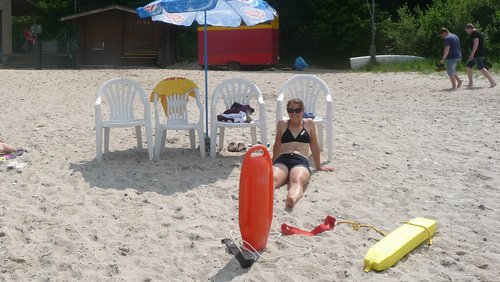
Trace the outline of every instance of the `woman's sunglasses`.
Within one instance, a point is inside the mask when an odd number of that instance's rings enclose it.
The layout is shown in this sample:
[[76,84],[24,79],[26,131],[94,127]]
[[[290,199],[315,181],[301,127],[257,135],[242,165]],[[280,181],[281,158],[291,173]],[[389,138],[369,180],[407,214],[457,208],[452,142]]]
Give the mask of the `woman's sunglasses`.
[[299,113],[302,111],[302,108],[287,108],[287,112],[290,113],[294,113],[294,112],[298,114]]

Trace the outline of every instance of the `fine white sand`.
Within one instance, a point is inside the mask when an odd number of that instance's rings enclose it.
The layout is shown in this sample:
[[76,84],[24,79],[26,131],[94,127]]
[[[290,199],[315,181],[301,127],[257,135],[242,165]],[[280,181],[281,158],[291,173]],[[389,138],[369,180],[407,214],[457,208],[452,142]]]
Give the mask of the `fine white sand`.
[[[315,172],[303,198],[292,212],[284,210],[285,186],[275,192],[274,213],[271,232],[278,233],[283,223],[310,231],[329,214],[339,220],[355,220],[390,232],[416,216],[438,220],[437,232],[431,248],[422,244],[387,271],[363,273],[364,258],[368,249],[383,237],[369,229],[353,230],[345,223],[314,237],[291,236],[286,238],[291,244],[271,236],[265,256],[248,269],[242,269],[234,256],[227,253],[221,239],[229,237],[230,231],[238,232],[238,189],[243,153],[234,153],[223,150],[216,159],[201,159],[198,152],[189,149],[189,139],[184,131],[168,132],[167,148],[158,161],[148,161],[146,149],[137,150],[134,131],[127,129],[111,129],[110,151],[99,166],[95,160],[94,100],[98,87],[107,80],[116,77],[127,77],[138,81],[149,93],[160,79],[172,76],[188,77],[198,83],[204,92],[204,73],[196,67],[177,66],[165,69],[27,70],[0,70],[1,117],[0,134],[6,142],[29,151],[13,160],[26,165],[22,169],[7,169],[7,163],[0,164],[0,280],[13,281],[79,280],[88,281],[231,281],[498,281],[500,274],[500,239],[498,226],[500,215],[500,87],[490,89],[486,80],[477,74],[474,88],[449,91],[450,83],[445,73],[425,74],[393,74],[355,73],[313,69],[305,71],[323,79],[332,90],[334,103],[334,159],[326,162],[326,152],[321,153],[324,164],[335,167],[335,172]],[[247,72],[209,71],[209,94],[224,78],[243,77],[255,82],[262,91],[266,102],[269,143],[273,144],[275,131],[275,102],[280,85],[297,72],[276,70]],[[226,145],[231,141],[250,143],[249,131],[227,130]],[[307,254],[297,245],[311,246]],[[291,254],[296,256],[269,260]]]

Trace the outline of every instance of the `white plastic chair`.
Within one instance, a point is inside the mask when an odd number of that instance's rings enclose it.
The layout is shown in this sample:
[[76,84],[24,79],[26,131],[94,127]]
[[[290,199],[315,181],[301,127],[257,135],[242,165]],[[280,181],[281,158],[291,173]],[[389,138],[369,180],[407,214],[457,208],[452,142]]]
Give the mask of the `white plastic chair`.
[[[267,124],[265,103],[260,89],[252,82],[242,78],[232,78],[221,82],[215,89],[212,96],[211,105],[211,118],[210,126],[211,130],[210,147],[210,153],[212,158],[216,157],[217,132],[219,128],[219,151],[224,147],[224,140],[225,128],[250,128],[251,131],[252,145],[257,144],[257,137],[256,130],[258,126],[260,130],[261,143],[265,145],[267,144]],[[218,112],[217,106],[219,102],[223,102],[225,110],[230,109],[232,105],[236,102],[242,105],[250,105],[258,112],[258,119],[254,119],[248,123],[241,123],[219,122],[216,116],[224,111]],[[257,104],[257,108],[250,104],[254,99]]]
[[[328,160],[331,160],[333,156],[333,104],[331,91],[324,81],[314,75],[300,74],[301,75],[296,75],[287,80],[281,87],[279,95],[276,102],[276,122],[283,119],[288,119],[288,116],[284,116],[283,112],[289,99],[298,98],[304,102],[305,112],[311,113],[315,116],[314,121],[317,127],[318,141],[321,151],[323,151],[323,129],[326,133],[326,144],[328,156]],[[317,110],[318,101],[321,103],[326,103],[326,112],[322,116]]]
[[[154,100],[155,126],[155,158],[159,160],[160,153],[165,147],[167,130],[188,130],[189,132],[191,149],[196,149],[195,134],[195,130],[198,135],[198,139],[201,156],[203,159],[205,156],[205,146],[203,128],[203,120],[204,111],[200,96],[199,90],[196,86],[195,88],[191,88],[182,93],[158,93],[153,90]],[[189,97],[193,92],[195,96],[190,98],[196,100],[196,104],[198,111],[198,122],[190,122],[188,116],[189,115],[188,102]],[[160,96],[164,95],[166,99],[166,112],[161,109]],[[160,117],[163,111],[166,117],[166,123],[162,123]],[[162,83],[165,81],[161,81],[157,86]],[[193,84],[196,84],[189,80],[187,80]]]
[[[106,82],[99,87],[95,103],[96,141],[96,158],[98,162],[102,162],[102,136],[104,128],[104,153],[109,152],[109,138],[110,128],[115,127],[135,127],[136,131],[137,147],[142,150],[142,138],[141,127],[144,125],[147,144],[149,159],[153,160],[153,150],[151,116],[149,102],[147,95],[139,84],[132,80],[125,78],[114,78]],[[134,115],[134,106],[137,102],[136,99],[139,99],[143,106],[143,118],[136,119]],[[102,115],[104,111],[107,115]],[[104,109],[103,105],[107,106]]]

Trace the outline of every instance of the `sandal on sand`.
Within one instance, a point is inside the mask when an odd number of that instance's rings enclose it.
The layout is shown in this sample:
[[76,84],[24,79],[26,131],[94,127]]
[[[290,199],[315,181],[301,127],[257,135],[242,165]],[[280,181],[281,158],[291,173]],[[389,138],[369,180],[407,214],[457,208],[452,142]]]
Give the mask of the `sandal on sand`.
[[24,149],[17,149],[16,152],[13,152],[8,154],[4,154],[3,157],[7,159],[14,159],[18,156],[21,156],[24,152],[28,152]]
[[26,163],[23,163],[15,161],[11,161],[7,163],[7,169],[14,169],[19,170],[23,169],[26,165]]
[[241,143],[238,143],[237,148],[237,152],[239,152],[246,151],[246,147],[245,144]]
[[238,147],[236,143],[234,142],[230,142],[228,146],[227,150],[231,152],[238,152]]

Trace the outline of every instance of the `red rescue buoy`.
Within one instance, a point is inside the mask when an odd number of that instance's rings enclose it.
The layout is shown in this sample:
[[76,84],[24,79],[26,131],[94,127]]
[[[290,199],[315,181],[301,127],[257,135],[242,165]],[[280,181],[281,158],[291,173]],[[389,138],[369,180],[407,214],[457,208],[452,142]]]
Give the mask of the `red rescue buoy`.
[[266,247],[272,221],[273,211],[273,182],[272,161],[269,152],[265,146],[258,144],[250,148],[245,155],[242,165],[240,177],[239,196],[239,225],[242,238],[245,241],[244,246],[253,251],[253,249],[260,251]]

